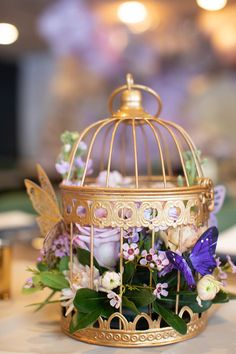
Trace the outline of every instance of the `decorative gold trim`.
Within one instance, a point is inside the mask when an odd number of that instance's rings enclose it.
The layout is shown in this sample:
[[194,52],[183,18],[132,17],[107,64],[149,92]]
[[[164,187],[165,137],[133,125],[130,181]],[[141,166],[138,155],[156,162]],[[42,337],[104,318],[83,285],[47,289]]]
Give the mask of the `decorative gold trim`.
[[[173,328],[169,327],[160,328],[161,322],[161,317],[159,316],[158,320],[152,320],[147,314],[143,313],[135,317],[134,322],[128,322],[126,318],[122,314],[118,313],[113,314],[108,320],[99,319],[98,324],[99,324],[99,328],[90,327],[76,332],[72,335],[69,330],[70,317],[62,317],[61,323],[62,331],[67,335],[77,340],[92,344],[116,347],[137,347],[160,346],[180,342],[191,338],[201,333],[207,325],[207,313],[205,312],[200,316],[194,313],[186,306],[178,313],[181,318],[185,312],[188,312],[191,319],[187,326],[188,329],[186,334],[182,335],[175,331]],[[144,330],[136,330],[136,326],[140,318],[145,318],[150,329]],[[122,329],[110,329],[111,321],[117,317],[122,325]]]

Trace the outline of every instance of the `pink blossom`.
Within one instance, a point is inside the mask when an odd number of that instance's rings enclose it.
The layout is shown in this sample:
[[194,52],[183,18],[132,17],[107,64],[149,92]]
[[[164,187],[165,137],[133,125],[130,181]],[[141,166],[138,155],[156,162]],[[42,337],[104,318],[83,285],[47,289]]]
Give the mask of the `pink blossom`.
[[155,260],[156,266],[158,271],[160,271],[168,265],[169,265],[169,261],[167,257],[166,256],[165,252],[159,251],[157,257],[156,262]]
[[167,297],[168,295],[168,291],[166,289],[168,288],[168,284],[166,283],[158,283],[156,286],[155,291],[154,289],[153,293],[159,300],[161,297],[162,296]]
[[121,297],[114,292],[112,291],[110,291],[107,295],[108,299],[110,299],[110,304],[111,306],[116,308],[117,310],[120,307],[121,303]]
[[123,256],[126,260],[133,261],[135,257],[136,256],[140,253],[138,246],[136,243],[127,244],[129,243],[124,243],[123,246]]
[[156,254],[154,249],[151,248],[148,253],[146,250],[144,250],[142,251],[141,256],[144,258],[141,258],[140,263],[141,265],[145,266],[147,265],[151,267],[152,268],[154,268],[157,260],[158,258],[157,254]]

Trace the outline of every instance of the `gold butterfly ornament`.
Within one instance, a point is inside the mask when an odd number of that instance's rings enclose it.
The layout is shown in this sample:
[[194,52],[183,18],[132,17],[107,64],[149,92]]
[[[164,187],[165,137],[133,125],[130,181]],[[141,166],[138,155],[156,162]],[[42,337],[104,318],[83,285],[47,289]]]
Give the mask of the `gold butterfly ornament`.
[[63,219],[59,206],[57,199],[56,194],[48,177],[46,173],[40,165],[37,165],[37,172],[40,185],[38,185],[32,181],[28,179],[25,180],[25,185],[30,199],[35,210],[39,215],[36,219],[38,225],[40,229],[41,236],[44,236],[43,249],[44,253],[46,257],[52,245],[54,240],[59,236],[63,234],[67,234],[66,226]]

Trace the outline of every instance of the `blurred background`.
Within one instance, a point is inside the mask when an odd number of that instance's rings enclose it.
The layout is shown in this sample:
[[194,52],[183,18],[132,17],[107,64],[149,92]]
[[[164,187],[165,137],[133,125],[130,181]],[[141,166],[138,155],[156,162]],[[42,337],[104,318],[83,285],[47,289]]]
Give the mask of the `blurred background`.
[[[124,83],[126,72],[132,72],[136,82],[152,87],[159,93],[163,101],[162,117],[179,123],[189,132],[196,144],[208,158],[208,173],[216,183],[220,182],[226,184],[228,196],[220,217],[220,223],[222,230],[235,224],[236,199],[236,146],[235,142],[236,120],[236,0],[157,0],[153,1],[63,0],[0,0],[0,107],[2,128],[0,132],[0,212],[24,211],[33,212],[24,190],[23,179],[35,175],[35,163],[40,162],[49,174],[53,181],[59,181],[54,164],[60,148],[59,136],[65,130],[80,131],[92,122],[108,116],[107,99],[112,90]],[[0,214],[0,225],[4,231],[11,214]],[[155,103],[146,99],[145,106],[148,111],[155,112]],[[33,221],[26,218],[24,226]],[[18,214],[14,214],[15,221]]]

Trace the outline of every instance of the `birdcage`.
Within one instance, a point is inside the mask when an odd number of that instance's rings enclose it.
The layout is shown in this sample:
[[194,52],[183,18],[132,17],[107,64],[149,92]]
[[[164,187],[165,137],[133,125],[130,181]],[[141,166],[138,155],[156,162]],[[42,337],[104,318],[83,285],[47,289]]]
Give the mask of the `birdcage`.
[[[120,275],[120,283],[116,290],[120,303],[109,316],[101,314],[89,327],[73,331],[69,330],[71,318],[62,316],[62,328],[65,333],[74,338],[85,342],[102,345],[124,347],[155,346],[178,342],[193,337],[202,331],[206,325],[206,312],[194,311],[191,304],[182,302],[182,288],[185,295],[188,291],[180,270],[172,270],[173,280],[175,289],[168,303],[165,288],[158,292],[163,284],[162,279],[167,279],[169,273],[161,275],[163,259],[159,259],[160,267],[158,268],[158,258],[163,253],[163,247],[178,254],[192,247],[197,241],[208,222],[209,214],[213,207],[213,189],[211,179],[204,178],[199,154],[193,142],[184,129],[175,123],[159,118],[162,106],[160,96],[148,87],[134,83],[132,76],[127,74],[127,83],[114,91],[108,100],[111,117],[94,122],[82,132],[71,153],[70,167],[67,179],[61,186],[64,221],[70,227],[71,247],[71,263],[73,259],[72,245],[76,227],[84,228],[89,236],[89,263],[90,289],[95,290],[94,279],[99,265],[94,254],[101,249],[97,244],[96,237],[100,230],[114,231],[114,242],[117,252],[115,256],[104,249],[104,259],[110,256],[118,261],[111,266]],[[88,146],[82,178],[80,184],[73,183],[73,167],[81,141],[86,141]],[[90,160],[95,155],[100,157],[95,169],[102,172],[102,183],[98,184],[97,179],[87,176]],[[186,330],[182,333],[171,326],[165,311],[172,312],[172,321],[176,314],[186,324]],[[153,115],[144,110],[142,102],[142,92],[148,98],[152,96],[157,104],[157,112]],[[118,109],[113,108],[119,95],[121,101]],[[146,300],[151,296],[157,299],[156,306],[154,302]],[[142,242],[146,249],[138,243],[143,236]],[[194,274],[196,280],[200,274]],[[137,271],[134,275],[134,267]]]

